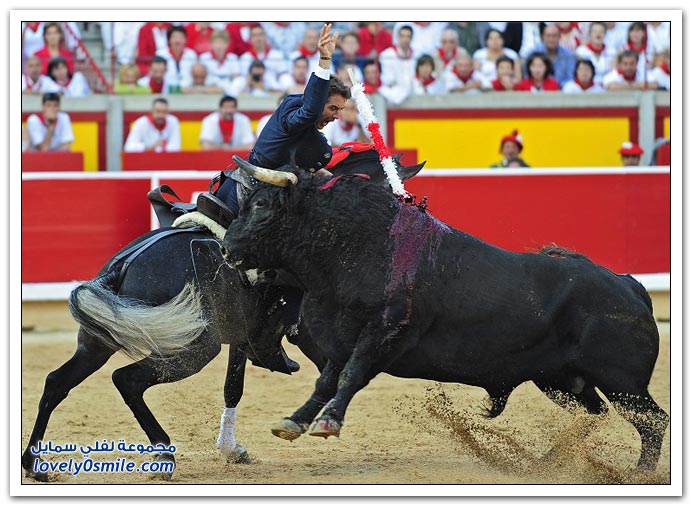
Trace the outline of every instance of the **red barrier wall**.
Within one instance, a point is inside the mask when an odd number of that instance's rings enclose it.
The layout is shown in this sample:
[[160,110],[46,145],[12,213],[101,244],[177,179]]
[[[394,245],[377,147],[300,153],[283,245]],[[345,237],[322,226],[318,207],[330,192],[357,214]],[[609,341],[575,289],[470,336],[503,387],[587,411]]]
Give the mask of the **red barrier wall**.
[[[520,252],[554,242],[585,254],[614,271],[641,274],[670,272],[670,173],[572,173],[556,175],[509,175],[419,176],[406,182],[406,189],[420,197],[429,196],[429,212],[451,225],[501,247]],[[35,179],[40,175],[34,174],[33,180],[27,176],[22,184],[22,279],[23,283],[81,280],[92,278],[101,266],[123,245],[150,229],[150,208],[145,196],[151,185],[150,179],[110,179],[102,177],[85,179]],[[206,190],[209,180],[208,174],[180,179],[173,173],[155,175],[161,184],[169,184],[186,201],[192,192]]]
[[21,170],[24,172],[41,172],[64,171],[84,171],[84,155],[80,152],[60,151],[40,152],[28,152],[22,153],[22,163]]

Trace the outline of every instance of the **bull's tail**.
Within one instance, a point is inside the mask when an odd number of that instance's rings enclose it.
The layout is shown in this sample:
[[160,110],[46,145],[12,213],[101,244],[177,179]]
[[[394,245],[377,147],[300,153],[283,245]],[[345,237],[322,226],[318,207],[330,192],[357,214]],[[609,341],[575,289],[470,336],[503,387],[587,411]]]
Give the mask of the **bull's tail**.
[[635,293],[637,293],[640,297],[645,303],[653,316],[653,305],[652,300],[648,292],[644,286],[637,280],[629,274],[624,274],[626,275],[621,275],[621,278],[625,279],[630,285]]
[[92,336],[106,346],[116,351],[121,350],[135,360],[151,355],[166,355],[180,350],[188,345],[205,330],[206,323],[202,315],[200,295],[192,283],[188,283],[179,294],[169,301],[159,306],[151,306],[137,300],[119,295],[113,291],[111,283],[117,278],[118,272],[111,272],[79,286],[72,291],[69,300],[70,311],[77,322]]

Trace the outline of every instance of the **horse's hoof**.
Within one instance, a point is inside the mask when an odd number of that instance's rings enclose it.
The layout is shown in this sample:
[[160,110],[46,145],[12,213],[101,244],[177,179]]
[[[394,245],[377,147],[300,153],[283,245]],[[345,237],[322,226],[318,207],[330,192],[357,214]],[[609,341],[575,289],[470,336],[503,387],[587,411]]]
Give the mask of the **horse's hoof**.
[[161,471],[155,474],[165,481],[171,481],[173,472],[175,469],[175,459],[173,454],[169,453],[161,453],[155,456],[154,461],[162,464],[170,462],[172,465],[164,470]]
[[226,454],[226,459],[228,463],[237,464],[251,464],[252,461],[244,446],[236,445],[230,453]]
[[307,424],[299,424],[288,418],[283,418],[280,422],[271,428],[272,434],[278,437],[286,440],[293,441],[307,431]]
[[49,478],[48,473],[42,472],[36,472],[25,470],[25,477],[33,479],[39,482],[49,482]]
[[309,435],[327,438],[331,436],[339,437],[340,433],[341,425],[340,423],[332,419],[326,418],[320,418],[313,423],[310,429]]

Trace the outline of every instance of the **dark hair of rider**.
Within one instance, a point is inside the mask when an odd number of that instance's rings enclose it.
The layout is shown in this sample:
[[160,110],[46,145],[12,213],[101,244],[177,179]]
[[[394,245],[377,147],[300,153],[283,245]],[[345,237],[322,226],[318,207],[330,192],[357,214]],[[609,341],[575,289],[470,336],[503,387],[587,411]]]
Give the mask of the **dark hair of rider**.
[[350,99],[351,97],[350,89],[346,86],[340,78],[332,74],[330,75],[329,90],[329,96],[335,95],[339,95],[346,99]]

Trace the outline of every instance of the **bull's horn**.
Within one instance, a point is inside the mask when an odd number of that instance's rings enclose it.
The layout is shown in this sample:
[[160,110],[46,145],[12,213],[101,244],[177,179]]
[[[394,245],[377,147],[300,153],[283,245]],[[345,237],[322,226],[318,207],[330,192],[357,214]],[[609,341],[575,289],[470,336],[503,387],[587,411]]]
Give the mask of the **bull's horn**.
[[238,164],[239,168],[243,170],[258,180],[274,185],[283,187],[288,186],[288,183],[297,184],[298,180],[297,176],[290,172],[274,170],[258,167],[241,158],[237,155],[233,155],[233,160]]

